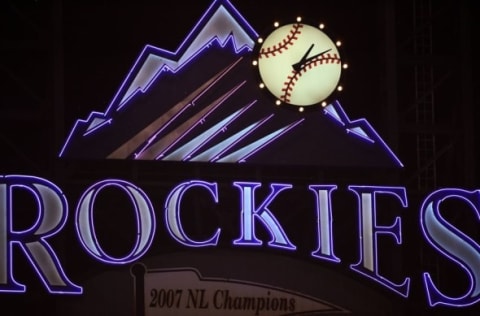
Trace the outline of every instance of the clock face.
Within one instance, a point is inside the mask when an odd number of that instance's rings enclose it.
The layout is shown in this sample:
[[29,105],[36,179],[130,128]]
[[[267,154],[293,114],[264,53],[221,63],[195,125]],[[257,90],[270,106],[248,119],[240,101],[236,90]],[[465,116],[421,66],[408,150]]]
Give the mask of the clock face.
[[335,43],[319,28],[304,23],[294,23],[281,26],[268,35],[261,44],[258,54],[258,68],[261,79],[266,88],[281,102],[300,107],[315,105],[325,101],[337,88],[341,76],[342,66],[339,52]]

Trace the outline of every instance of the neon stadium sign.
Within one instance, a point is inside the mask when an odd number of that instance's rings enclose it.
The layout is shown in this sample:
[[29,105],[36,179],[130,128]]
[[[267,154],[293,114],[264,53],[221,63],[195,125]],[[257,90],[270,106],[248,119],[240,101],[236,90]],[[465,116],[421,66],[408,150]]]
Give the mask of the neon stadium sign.
[[[71,281],[64,271],[62,263],[49,239],[59,234],[69,218],[69,204],[65,195],[57,185],[46,179],[25,175],[0,175],[0,292],[23,293],[27,291],[27,286],[16,281],[12,257],[20,255],[13,248],[19,249],[48,291],[52,294],[83,294],[83,288]],[[127,181],[115,179],[109,179],[96,182],[84,190],[76,206],[73,216],[76,235],[83,248],[94,260],[109,265],[125,265],[141,259],[150,249],[157,227],[156,211],[150,198],[141,188]],[[430,306],[439,305],[461,307],[472,305],[480,301],[480,245],[465,233],[450,223],[440,212],[441,203],[453,200],[462,203],[480,219],[480,190],[469,191],[457,188],[435,190],[424,199],[419,211],[419,220],[424,239],[442,256],[459,266],[468,277],[468,283],[463,295],[457,297],[445,294],[445,290],[437,285],[428,271],[423,273],[422,282]],[[388,198],[403,209],[408,207],[407,191],[405,187],[349,185],[347,190],[355,197],[359,224],[358,248],[358,261],[350,265],[351,270],[406,298],[410,292],[411,278],[405,275],[401,281],[396,281],[381,273],[378,262],[382,255],[377,246],[378,242],[386,236],[393,237],[394,243],[391,247],[402,247],[402,216],[393,216],[388,224],[378,224],[377,217],[387,210],[377,207],[377,201],[380,196]],[[288,227],[280,222],[271,207],[273,201],[285,191],[292,189],[293,185],[286,183],[270,183],[268,196],[258,199],[257,189],[267,185],[256,182],[234,181],[232,185],[238,193],[240,235],[231,242],[236,247],[250,247],[263,246],[297,252],[297,247],[288,236]],[[95,201],[107,188],[115,188],[129,199],[136,222],[135,239],[129,253],[121,256],[113,256],[103,249],[97,235],[100,228],[94,221]],[[192,237],[184,227],[181,205],[186,193],[193,189],[205,192],[202,197],[217,204],[221,196],[217,182],[193,180],[178,184],[169,192],[164,201],[163,214],[167,232],[177,243],[190,248],[217,247],[224,228],[218,227],[209,233],[208,237],[199,240]],[[335,253],[335,243],[332,224],[333,218],[332,194],[337,190],[337,185],[312,184],[307,187],[315,199],[312,208],[317,224],[313,234],[316,246],[309,255],[316,260],[340,263],[341,259]],[[19,189],[32,196],[36,202],[37,221],[28,229],[22,230],[15,229],[13,222],[20,214],[14,194]],[[257,230],[261,226],[271,237],[267,243],[258,237]]]

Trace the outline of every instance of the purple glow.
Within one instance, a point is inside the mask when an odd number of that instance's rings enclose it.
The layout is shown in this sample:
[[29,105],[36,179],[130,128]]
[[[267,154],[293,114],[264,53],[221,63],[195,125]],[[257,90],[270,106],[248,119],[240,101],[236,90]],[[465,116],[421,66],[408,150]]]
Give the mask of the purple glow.
[[[110,108],[116,104],[121,108],[134,93],[139,90],[146,91],[145,87],[149,85],[165,66],[171,71],[176,73],[204,49],[209,46],[215,41],[224,46],[229,40],[233,40],[235,48],[235,53],[239,53],[245,49],[252,50],[255,44],[254,40],[259,36],[249,24],[227,0],[217,0],[212,3],[175,52],[168,51],[154,46],[147,45],[135,63],[132,69],[108,108],[106,113],[110,112]],[[147,75],[146,78],[139,81],[137,78],[142,77],[142,67],[144,62],[148,62],[150,56],[160,59],[159,63],[154,67],[158,70],[149,71],[154,75]],[[223,27],[214,27],[217,23]],[[124,91],[124,95],[120,100],[120,96]],[[228,24],[230,28],[226,27]]]
[[174,142],[173,142],[163,150],[157,155],[156,160],[160,159],[164,156],[166,152],[176,144],[191,131],[195,127],[199,124],[204,120],[220,106],[224,103],[223,102],[229,98],[245,84],[245,81],[244,81],[235,87],[230,91],[216,104],[209,111],[203,115],[202,119],[198,121],[194,124],[182,134],[177,137]]
[[[82,294],[83,290],[68,279],[52,246],[54,237],[59,235],[68,220],[68,204],[65,196],[59,187],[47,180],[33,176],[17,175],[0,176],[0,292],[25,293],[27,286],[15,280],[15,262],[24,257],[48,291],[53,294]],[[148,197],[139,187],[122,180],[110,179],[97,182],[85,190],[78,202],[74,222],[77,236],[86,253],[102,263],[119,265],[129,263],[139,259],[149,250],[156,231],[155,211]],[[480,190],[466,190],[450,188],[433,191],[422,203],[419,220],[424,238],[442,257],[451,260],[469,278],[464,293],[457,296],[448,295],[447,284],[437,282],[430,272],[424,272],[422,279],[429,306],[467,307],[480,302],[480,246],[478,242],[457,228],[444,217],[446,209],[440,209],[443,202],[453,200],[464,203],[468,210],[473,212],[476,220],[480,221]],[[402,217],[390,214],[389,209],[381,210],[376,206],[380,196],[391,198],[403,208],[407,208],[407,195],[405,187],[364,186],[352,185],[347,188],[354,193],[358,203],[359,235],[358,239],[359,261],[349,267],[354,271],[404,297],[409,297],[411,278],[402,276],[400,281],[393,281],[380,270],[379,259],[384,258],[378,248],[378,239],[386,235],[392,237],[396,245],[402,245]],[[240,211],[234,210],[240,217],[239,238],[232,240],[234,246],[262,246],[266,242],[256,236],[259,225],[272,237],[266,246],[286,250],[297,250],[296,246],[290,241],[274,209],[280,193],[292,188],[293,184],[269,183],[269,190],[260,202],[256,203],[257,191],[263,183],[235,181],[232,186],[239,190]],[[99,194],[109,187],[119,189],[120,194],[126,194],[132,204],[136,218],[135,240],[129,255],[119,258],[109,255],[100,246],[94,221],[95,201]],[[164,218],[167,231],[174,240],[187,247],[217,247],[222,229],[217,226],[204,240],[195,240],[184,230],[181,213],[182,202],[191,189],[201,189],[214,207],[219,203],[218,183],[193,180],[180,183],[170,191],[165,202]],[[332,229],[332,195],[338,186],[316,184],[307,186],[315,197],[316,230],[314,234],[316,249],[310,253],[312,258],[339,263],[340,259],[334,255],[334,235]],[[32,197],[35,214],[33,222],[27,229],[15,230],[15,219],[22,215],[17,193],[24,192]],[[382,225],[377,223],[378,218],[391,223]]]
[[[75,122],[74,126],[71,130],[69,135],[68,136],[66,141],[59,154],[59,157],[62,157],[68,145],[69,144],[74,133],[80,125],[85,125],[90,124],[96,120],[98,119],[101,120],[105,120],[105,114],[103,113],[97,112],[93,112],[89,114],[88,118],[84,120],[80,119]],[[90,133],[87,132],[83,134],[85,135],[84,136]]]
[[293,123],[267,135],[260,139],[224,157],[217,160],[219,162],[245,162],[248,158],[256,153],[266,146],[270,143],[277,139],[304,121],[304,118]]
[[[133,98],[147,92],[155,81],[163,74],[177,74],[214,44],[224,48],[231,47],[238,58],[236,63],[245,58],[251,57],[258,35],[228,0],[214,0],[206,11],[175,51],[170,51],[149,45],[145,46],[108,106],[104,113],[93,112],[87,120],[77,120],[59,155],[65,155],[70,143],[78,140],[80,146],[96,142],[96,138],[85,138],[112,125],[112,130],[120,127],[115,125],[116,114],[126,107]],[[183,129],[178,131],[178,136],[175,140],[172,134],[160,139],[160,134],[177,122],[179,116],[186,109],[195,106],[195,99],[177,111],[160,123],[147,127],[128,141],[116,139],[115,142],[125,141],[123,144],[115,144],[116,149],[106,154],[101,144],[92,146],[102,158],[125,159],[133,156],[134,159],[161,160],[175,160],[168,151],[175,150],[175,146],[182,146],[181,142],[205,117],[190,126],[188,130]],[[214,162],[240,163],[245,162],[264,148],[279,140],[289,127],[256,140],[242,148],[231,148],[238,143],[239,138],[231,138],[234,144],[212,144],[216,149],[216,154],[212,155],[210,149],[195,156],[196,150],[181,157],[176,161],[193,161],[208,156],[207,161]],[[369,146],[368,150],[379,147],[387,153],[395,165],[403,167],[402,163],[388,147],[365,119],[351,121],[337,100],[324,109],[325,114],[341,124],[346,133],[350,134],[369,144],[379,144],[379,146]],[[198,98],[208,91],[225,74],[223,74],[194,98]],[[103,142],[109,135],[110,130],[98,136]],[[228,154],[225,149],[219,154],[217,148],[230,148],[235,152]],[[83,157],[82,149],[72,145],[74,152],[79,152]],[[247,76],[246,81],[253,79]],[[128,133],[136,133],[132,129]],[[85,148],[86,153],[91,149]]]
[[335,262],[337,263],[341,261],[338,257],[336,257],[333,251],[332,213],[331,198],[332,192],[337,189],[337,185],[310,185],[309,188],[315,194],[316,200],[317,230],[317,237],[318,245],[316,250],[311,253],[313,257]]
[[[148,197],[141,189],[126,181],[110,179],[98,182],[86,190],[80,199],[77,208],[75,223],[75,227],[80,241],[85,250],[96,259],[109,264],[124,264],[132,262],[140,258],[148,249],[152,243],[155,232],[156,223],[154,210]],[[136,217],[136,241],[130,253],[125,256],[120,258],[116,258],[107,254],[102,248],[96,236],[95,224],[93,220],[94,203],[96,198],[101,191],[109,187],[120,188],[122,192],[126,193],[132,203]]]
[[[256,32],[228,0],[214,0],[204,14],[179,46],[177,50],[173,52],[149,45],[145,46],[107,108],[104,113],[95,112],[95,117],[105,120],[111,119],[112,110],[118,111],[124,106],[139,92],[145,92],[160,74],[165,70],[174,73],[179,71],[214,42],[219,43],[223,48],[232,41],[236,54],[252,50],[258,37]],[[58,156],[62,157],[71,140],[72,136],[82,123],[90,123],[93,113],[85,120],[77,120]],[[217,23],[223,27],[214,27]],[[230,28],[224,26],[229,24]]]
[[[83,289],[70,281],[66,275],[55,252],[47,240],[57,234],[64,226],[68,217],[68,206],[66,198],[59,188],[51,182],[34,176],[14,175],[0,176],[0,220],[0,230],[0,292],[18,292],[22,293],[26,291],[26,286],[17,282],[13,275],[13,246],[19,246],[40,279],[49,292],[53,294],[82,294]],[[30,228],[23,231],[16,231],[13,229],[14,207],[13,190],[25,190],[35,199],[38,215],[36,221]]]
[[223,141],[203,152],[194,157],[189,161],[205,161],[214,162],[218,160],[222,155],[239,142],[246,137],[252,133],[256,130],[267,121],[274,116],[272,113],[271,115],[259,121],[248,126],[239,132],[236,133]]
[[441,203],[448,199],[455,199],[466,203],[474,213],[477,220],[480,220],[480,190],[471,191],[449,188],[451,189],[440,189],[430,194],[424,201],[420,211],[420,221],[423,235],[430,245],[431,245],[442,255],[458,265],[467,274],[469,281],[468,288],[464,294],[457,297],[449,296],[443,293],[435,284],[429,272],[425,272],[423,276],[424,285],[427,295],[429,306],[443,305],[447,306],[462,307],[472,305],[480,301],[480,245],[474,240],[458,229],[446,220],[442,215],[440,208]]
[[284,184],[272,183],[270,186],[271,192],[267,198],[261,203],[259,207],[256,207],[255,194],[255,190],[261,186],[261,183],[253,182],[234,182],[233,185],[239,189],[241,194],[241,232],[241,237],[233,242],[234,245],[244,245],[259,246],[264,243],[255,236],[255,220],[258,219],[271,235],[272,238],[268,245],[273,247],[294,250],[297,248],[288,238],[279,222],[268,208],[278,194],[284,190],[292,188],[292,184]]
[[[127,104],[136,96],[140,93],[144,93],[149,90],[150,86],[156,81],[161,74],[165,72],[169,72],[175,74],[179,72],[186,66],[191,62],[197,59],[197,57],[201,55],[205,49],[209,48],[215,42],[219,43],[220,47],[225,48],[230,40],[235,44],[235,40],[233,36],[229,36],[225,42],[221,42],[217,36],[214,36],[211,41],[207,43],[191,56],[186,60],[180,66],[172,68],[166,65],[158,66],[156,67],[161,67],[151,79],[147,83],[143,84],[142,83],[143,87],[139,87],[131,92],[129,95],[122,100],[116,111],[119,111]],[[157,50],[161,50],[152,46],[149,46],[152,51]],[[235,51],[236,54],[238,54],[242,51]],[[147,58],[151,55],[157,55],[151,53]],[[142,68],[146,66],[143,65]]]
[[[332,104],[328,105],[326,109],[323,110],[325,114],[331,117],[345,127],[346,131],[351,133],[370,143],[378,143],[390,156],[397,164],[398,166],[403,167],[403,165],[396,155],[394,153],[387,145],[366,119],[363,118],[351,121],[337,99],[335,100]],[[361,129],[362,133],[356,131]]]
[[196,187],[205,188],[213,197],[215,203],[218,203],[218,189],[216,183],[210,183],[202,181],[191,181],[182,183],[174,188],[167,197],[165,205],[165,220],[166,226],[170,234],[175,240],[184,245],[190,247],[197,247],[216,246],[218,242],[221,231],[219,227],[211,238],[203,241],[196,241],[190,238],[184,231],[180,215],[180,208],[183,196],[190,189]]
[[[194,97],[192,101],[187,104],[164,124],[160,128],[160,129],[153,134],[148,140],[148,141],[138,152],[134,154],[135,159],[139,159],[142,157],[142,153],[146,150],[162,131],[163,131],[172,123],[186,110],[191,107],[194,107],[196,102],[203,94],[207,93],[210,89],[214,87],[216,83],[222,79],[239,61],[238,59],[233,65],[229,66],[226,70],[213,80],[210,84],[206,86],[204,90]],[[236,90],[235,88],[231,91]]]
[[254,101],[229,116],[221,121],[210,128],[205,132],[196,137],[180,148],[171,153],[162,160],[180,160],[187,161],[192,158],[192,156],[219,134],[226,131],[229,125],[242,115],[251,105],[255,103]]
[[373,280],[399,294],[408,298],[410,278],[405,278],[402,283],[395,283],[379,274],[377,240],[379,235],[388,235],[393,236],[397,245],[402,244],[401,231],[401,217],[396,217],[394,223],[390,226],[377,225],[377,217],[376,196],[379,194],[384,194],[391,195],[399,200],[405,209],[407,206],[407,199],[405,187],[386,187],[364,186],[349,186],[349,190],[355,193],[358,201],[359,225],[359,240],[360,258],[358,263],[350,266],[351,269]]
[[94,122],[95,124],[95,119],[92,123],[89,128],[83,135],[83,136],[87,136],[92,133],[106,125],[108,125],[112,123],[112,119],[104,120],[99,119],[100,122],[96,123],[98,124],[93,125]]

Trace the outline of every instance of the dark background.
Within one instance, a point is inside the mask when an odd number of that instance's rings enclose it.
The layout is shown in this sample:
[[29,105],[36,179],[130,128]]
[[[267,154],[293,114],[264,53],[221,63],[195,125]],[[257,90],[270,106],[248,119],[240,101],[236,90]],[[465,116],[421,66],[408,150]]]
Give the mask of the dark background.
[[[479,35],[474,22],[479,12],[476,1],[391,0],[387,1],[315,1],[231,0],[233,4],[259,34],[269,29],[274,21],[290,22],[298,15],[321,21],[344,43],[345,58],[351,66],[345,76],[345,93],[339,98],[351,119],[365,117],[396,153],[405,166],[402,170],[356,170],[312,168],[303,166],[280,167],[270,166],[217,166],[89,161],[85,162],[59,160],[57,156],[75,120],[86,118],[91,111],[104,111],[146,43],[174,52],[210,4],[209,0],[182,3],[178,1],[69,1],[53,0],[21,1],[5,0],[0,5],[0,72],[1,76],[0,111],[0,174],[32,174],[50,179],[62,187],[71,188],[72,202],[78,198],[78,189],[105,177],[124,177],[149,186],[162,179],[162,186],[168,187],[182,179],[191,177],[229,182],[233,180],[290,181],[295,183],[392,184],[408,187],[410,212],[416,212],[422,199],[430,192],[443,187],[478,188],[480,183],[480,171],[477,165],[480,155],[477,121],[480,117],[478,45]],[[419,243],[418,218],[413,214],[402,219],[404,227],[411,227],[404,242],[417,245],[410,252],[405,269],[416,275],[427,267],[439,272],[439,282],[453,287],[462,274],[455,271],[456,267],[439,259],[427,246]],[[414,288],[404,313],[450,315],[456,311],[448,309],[427,309],[421,288]],[[480,241],[480,222],[468,212],[458,212],[451,217],[451,222],[467,231],[474,240]],[[16,296],[14,303],[28,303],[28,298],[36,302],[46,299],[41,293],[33,298]],[[478,308],[472,307],[457,314],[478,315]]]

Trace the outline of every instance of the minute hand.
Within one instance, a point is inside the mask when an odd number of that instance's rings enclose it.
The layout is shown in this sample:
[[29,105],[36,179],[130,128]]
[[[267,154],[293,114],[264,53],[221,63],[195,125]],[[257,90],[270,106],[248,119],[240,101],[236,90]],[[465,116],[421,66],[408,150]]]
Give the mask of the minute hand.
[[293,70],[299,71],[302,69],[303,65],[307,64],[307,63],[316,58],[332,50],[330,49],[328,49],[326,50],[308,58],[304,59],[303,59],[297,63],[291,66],[295,69]]

